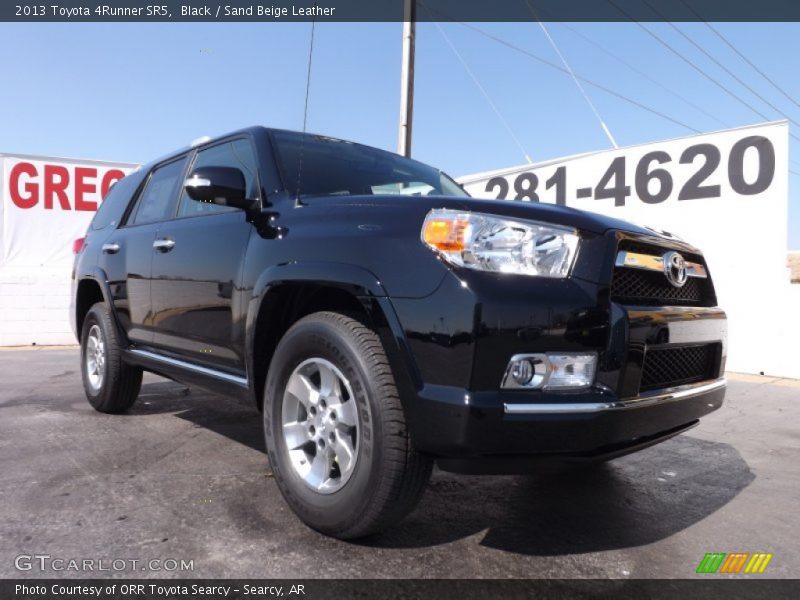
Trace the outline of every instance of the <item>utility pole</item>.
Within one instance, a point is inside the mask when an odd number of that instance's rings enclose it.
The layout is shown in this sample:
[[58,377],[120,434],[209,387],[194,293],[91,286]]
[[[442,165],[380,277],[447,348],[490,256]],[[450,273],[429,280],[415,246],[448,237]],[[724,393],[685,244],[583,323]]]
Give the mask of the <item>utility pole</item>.
[[400,116],[398,146],[398,154],[409,157],[411,154],[413,108],[414,84],[415,38],[416,0],[405,0],[404,9],[403,41],[402,54],[401,83]]

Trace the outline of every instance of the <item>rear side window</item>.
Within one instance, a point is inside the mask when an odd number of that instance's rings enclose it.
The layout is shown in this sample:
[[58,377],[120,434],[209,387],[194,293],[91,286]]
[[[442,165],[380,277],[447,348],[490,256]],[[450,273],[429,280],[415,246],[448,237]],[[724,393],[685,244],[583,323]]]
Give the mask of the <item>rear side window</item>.
[[89,227],[93,230],[100,230],[110,226],[115,226],[119,224],[125,211],[143,178],[143,173],[139,171],[131,174],[118,181],[113,185],[100,205]]
[[153,172],[140,196],[132,224],[149,223],[164,220],[170,211],[171,203],[176,194],[180,179],[183,175],[186,157],[156,168]]

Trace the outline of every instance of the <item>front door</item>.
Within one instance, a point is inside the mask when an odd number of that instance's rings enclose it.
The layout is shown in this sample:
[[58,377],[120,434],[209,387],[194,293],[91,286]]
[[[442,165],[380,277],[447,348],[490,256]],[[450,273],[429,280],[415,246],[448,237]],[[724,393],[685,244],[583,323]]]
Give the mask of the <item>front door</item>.
[[[152,319],[154,331],[153,346],[186,361],[245,375],[244,347],[245,307],[238,287],[249,237],[254,231],[244,211],[225,206],[191,200],[184,190],[181,194],[175,217],[162,223],[157,235],[152,271]],[[250,197],[257,197],[259,190],[255,154],[249,138],[235,138],[199,151],[189,172],[198,167],[207,166],[235,167],[243,171]]]

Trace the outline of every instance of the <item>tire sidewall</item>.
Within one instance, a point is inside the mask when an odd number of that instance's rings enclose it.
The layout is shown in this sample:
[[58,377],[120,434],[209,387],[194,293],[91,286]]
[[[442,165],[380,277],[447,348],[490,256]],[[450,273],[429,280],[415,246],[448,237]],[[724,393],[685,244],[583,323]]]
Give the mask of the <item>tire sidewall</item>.
[[[106,399],[109,382],[110,373],[108,355],[110,348],[110,342],[103,319],[98,314],[97,308],[93,308],[87,314],[84,320],[81,337],[81,371],[83,384],[87,398],[92,406],[96,408],[101,407]],[[106,350],[106,360],[104,364],[103,382],[99,390],[95,391],[89,383],[86,367],[86,362],[87,342],[90,329],[96,324],[100,330]]]
[[[369,504],[379,473],[382,428],[370,373],[351,335],[333,322],[320,319],[296,324],[280,342],[274,355],[265,387],[264,420],[267,450],[275,478],[286,500],[305,522],[317,529],[333,532],[346,529],[356,522]],[[300,363],[312,357],[322,358],[334,364],[349,381],[357,408],[359,431],[356,465],[350,478],[341,489],[329,494],[322,494],[310,489],[290,465],[282,430],[282,411],[284,390],[291,374]]]

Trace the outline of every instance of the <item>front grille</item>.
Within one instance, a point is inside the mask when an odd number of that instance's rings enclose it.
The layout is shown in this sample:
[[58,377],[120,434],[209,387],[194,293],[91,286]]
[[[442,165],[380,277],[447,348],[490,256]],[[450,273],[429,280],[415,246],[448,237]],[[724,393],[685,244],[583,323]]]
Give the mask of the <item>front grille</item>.
[[717,377],[719,357],[718,344],[704,344],[698,345],[647,349],[645,356],[640,387],[640,392],[687,384]]
[[[610,292],[612,300],[623,304],[644,305],[666,305],[713,306],[716,302],[713,287],[710,278],[701,278],[689,277],[683,287],[674,287],[661,272],[625,267],[614,267]],[[619,249],[661,256],[667,249],[626,240],[620,243]],[[687,260],[704,264],[702,256],[687,253],[683,255]]]
[[707,293],[703,288],[708,287],[708,279],[688,278],[684,286],[679,288],[670,284],[663,273],[622,267],[615,267],[611,288],[611,295],[613,300],[630,304],[653,305],[673,304],[684,305],[702,305]]

